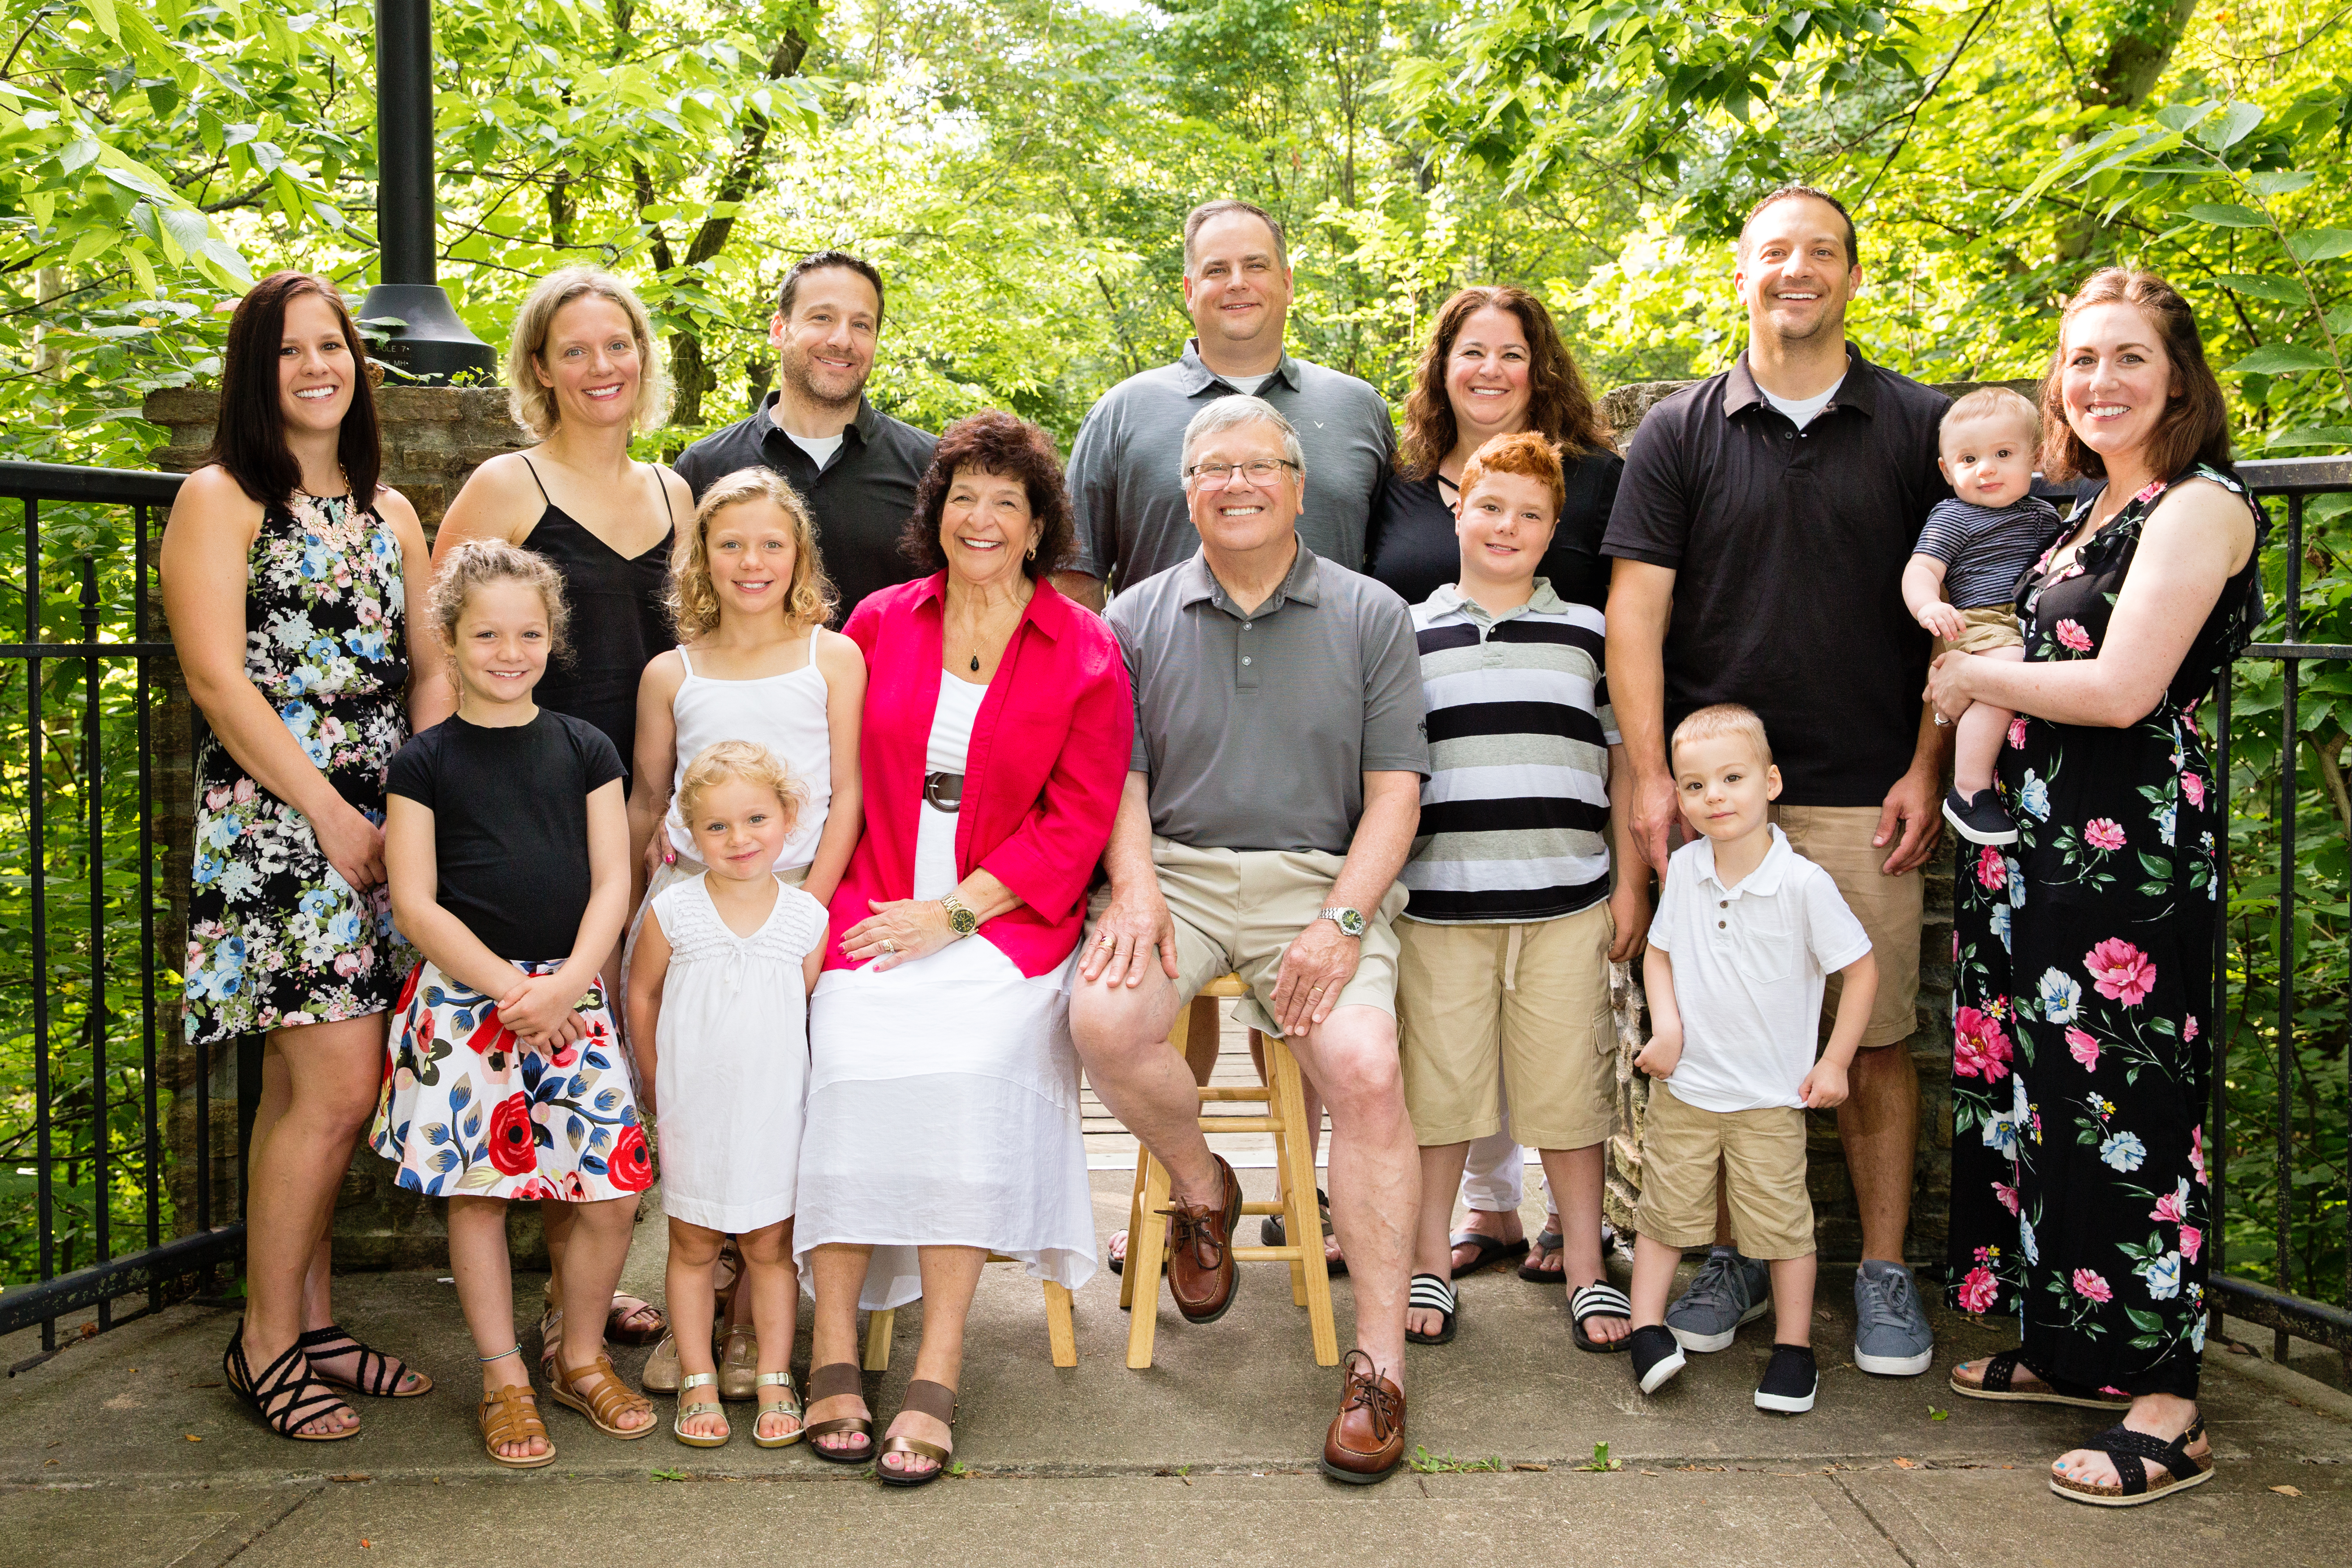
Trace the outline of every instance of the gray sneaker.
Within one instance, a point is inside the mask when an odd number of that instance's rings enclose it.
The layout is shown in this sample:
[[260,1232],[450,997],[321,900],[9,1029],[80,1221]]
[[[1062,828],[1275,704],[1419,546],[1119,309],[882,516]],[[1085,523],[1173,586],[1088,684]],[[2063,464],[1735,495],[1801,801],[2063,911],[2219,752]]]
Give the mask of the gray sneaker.
[[1768,1263],[1747,1258],[1729,1247],[1715,1247],[1684,1294],[1670,1306],[1665,1315],[1665,1325],[1684,1349],[1696,1352],[1720,1352],[1732,1344],[1739,1327],[1762,1316],[1770,1307],[1770,1276]]
[[1857,1326],[1853,1363],[1863,1372],[1882,1375],[1906,1376],[1927,1373],[1933,1360],[1934,1341],[1908,1269],[1894,1263],[1870,1259],[1858,1269],[1855,1285]]

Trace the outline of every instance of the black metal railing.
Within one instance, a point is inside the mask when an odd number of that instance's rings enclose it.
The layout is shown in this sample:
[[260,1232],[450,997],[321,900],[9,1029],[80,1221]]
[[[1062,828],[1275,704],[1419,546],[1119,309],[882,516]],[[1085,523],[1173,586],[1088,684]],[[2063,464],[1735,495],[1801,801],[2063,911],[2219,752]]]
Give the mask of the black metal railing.
[[[2352,645],[2302,641],[2306,500],[2315,496],[2352,490],[2352,456],[2244,461],[2239,469],[2260,497],[2284,503],[2284,582],[2265,585],[2279,597],[2283,640],[2250,644],[2241,658],[2281,661],[2283,680],[2277,775],[2278,890],[2275,909],[2278,978],[2274,1123],[2276,1151],[2275,1287],[2225,1272],[2226,1176],[2229,1144],[2228,1064],[2232,1011],[2229,1005],[2229,920],[2216,922],[2211,1137],[2207,1141],[2210,1197],[2211,1333],[2220,1336],[2225,1310],[2273,1329],[2274,1359],[2285,1361],[2290,1332],[2329,1345],[2352,1363],[2352,1310],[2288,1292],[2296,1191],[2292,1096],[2298,1074],[2295,885],[2300,758],[2299,704],[2305,662],[2352,659]],[[2231,679],[2217,684],[2214,759],[2224,811],[2230,802]],[[2346,1302],[2352,1306],[2352,1168],[2347,1168]],[[2230,870],[2226,814],[2219,899],[2227,910]],[[2273,524],[2278,527],[2280,507],[2272,504]]]
[[[59,1317],[96,1308],[85,1332],[100,1331],[162,1306],[173,1282],[204,1275],[242,1252],[242,1225],[215,1225],[210,1050],[196,1046],[178,1075],[193,1090],[193,1181],[181,1184],[190,1212],[167,1215],[167,1088],[158,1047],[155,683],[150,662],[172,650],[150,624],[155,514],[177,494],[180,475],[0,461],[0,496],[22,503],[21,640],[0,643],[0,732],[21,732],[22,753],[0,758],[0,801],[24,836],[7,954],[23,977],[23,994],[6,1000],[0,1049],[29,1068],[29,1105],[20,1087],[0,1100],[0,1156],[10,1172],[33,1178],[29,1217],[17,1187],[5,1225],[12,1273],[37,1277],[0,1294],[0,1334],[41,1325],[41,1352],[16,1363],[10,1374],[56,1353]],[[257,1039],[239,1045],[240,1156],[258,1078]],[[115,1213],[120,1199],[136,1215],[137,1246],[121,1250]],[[60,1229],[60,1176],[67,1194],[89,1194]],[[146,1308],[118,1316],[117,1300],[144,1290]],[[22,784],[18,800],[5,801],[9,773]],[[118,1190],[135,1170],[137,1193],[126,1200]]]

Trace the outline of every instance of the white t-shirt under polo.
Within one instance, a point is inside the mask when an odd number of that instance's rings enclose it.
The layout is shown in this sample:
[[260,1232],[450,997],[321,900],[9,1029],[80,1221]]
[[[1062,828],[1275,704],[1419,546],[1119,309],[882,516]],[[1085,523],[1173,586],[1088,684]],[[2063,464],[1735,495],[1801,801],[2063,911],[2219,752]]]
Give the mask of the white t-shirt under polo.
[[1717,878],[1713,841],[1701,837],[1674,852],[1647,942],[1671,957],[1675,995],[1684,1026],[1684,1052],[1669,1081],[1675,1100],[1717,1113],[1800,1104],[1799,1090],[1814,1063],[1825,977],[1869,953],[1872,942],[1824,868],[1795,853],[1779,826],[1771,826],[1771,847],[1759,865],[1734,888],[1725,889]]

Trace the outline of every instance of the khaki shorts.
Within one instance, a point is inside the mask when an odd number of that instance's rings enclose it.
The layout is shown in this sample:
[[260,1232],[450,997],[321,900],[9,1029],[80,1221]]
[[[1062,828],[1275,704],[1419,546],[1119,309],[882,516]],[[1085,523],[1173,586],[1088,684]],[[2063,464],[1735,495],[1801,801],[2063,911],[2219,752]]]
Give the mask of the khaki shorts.
[[[1870,1020],[1860,1043],[1863,1049],[1885,1047],[1907,1039],[1916,1029],[1925,877],[1919,868],[1892,879],[1879,869],[1895,847],[1872,845],[1881,809],[1877,807],[1774,806],[1770,813],[1797,853],[1828,869],[1837,889],[1870,938],[1876,972],[1876,990]],[[1828,975],[1823,1005],[1824,1034],[1843,994],[1840,975]]]
[[[1173,920],[1179,946],[1180,994],[1187,999],[1226,973],[1238,973],[1251,993],[1236,1004],[1236,1021],[1279,1038],[1283,1033],[1272,1016],[1272,998],[1286,945],[1325,909],[1345,857],[1323,852],[1198,848],[1155,836],[1150,844],[1159,887]],[[1405,889],[1393,884],[1377,911],[1368,910],[1358,966],[1334,1005],[1370,1005],[1394,1016],[1398,944],[1393,924],[1407,904]],[[1097,888],[1089,903],[1087,942],[1110,898],[1108,887]]]
[[1688,1106],[1674,1097],[1666,1080],[1653,1081],[1646,1105],[1642,1147],[1641,1192],[1636,1218],[1637,1234],[1671,1247],[1688,1247],[1713,1243],[1716,1236],[1717,1159],[1726,1170],[1723,1186],[1738,1249],[1753,1259],[1780,1260],[1809,1256],[1815,1251],[1807,1176],[1805,1112],[1796,1108],[1772,1107],[1719,1113]]
[[1938,637],[1935,641],[1930,658],[1950,649],[1975,655],[2011,647],[2022,647],[2022,638],[2013,605],[2004,604],[1959,610],[1965,626],[1960,637],[1948,642]]
[[1615,1081],[1615,1031],[1610,999],[1608,955],[1614,928],[1605,901],[1557,920],[1516,924],[1400,923],[1397,1006],[1404,1096],[1419,1144],[1433,1146],[1465,1142],[1500,1131],[1498,1089],[1507,1082],[1515,1139],[1535,1149],[1578,1150],[1603,1142],[1612,1131]]

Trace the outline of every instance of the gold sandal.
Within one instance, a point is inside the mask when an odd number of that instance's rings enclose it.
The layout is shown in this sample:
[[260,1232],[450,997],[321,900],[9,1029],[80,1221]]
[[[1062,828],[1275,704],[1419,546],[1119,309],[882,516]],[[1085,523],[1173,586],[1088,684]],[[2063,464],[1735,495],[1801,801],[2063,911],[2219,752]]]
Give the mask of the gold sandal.
[[[887,1486],[913,1487],[927,1484],[946,1473],[953,1459],[951,1448],[912,1438],[889,1436],[882,1444],[875,1465],[876,1477]],[[959,1407],[955,1390],[932,1381],[915,1378],[908,1383],[901,1409],[929,1416],[952,1428]],[[880,1462],[882,1458],[894,1454],[909,1454],[933,1460],[933,1468],[920,1473],[895,1470]]]
[[[731,1436],[731,1426],[724,1423],[723,1407],[714,1394],[696,1398],[694,1391],[717,1384],[715,1373],[685,1374],[680,1385],[677,1405],[673,1422],[673,1434],[683,1445],[709,1449],[726,1445]],[[707,1412],[721,1415],[723,1429],[717,1435],[693,1435],[684,1430],[683,1422],[691,1415]]]
[[[652,1403],[631,1390],[621,1381],[608,1355],[599,1354],[589,1368],[573,1371],[558,1363],[550,1392],[555,1401],[585,1415],[602,1433],[620,1440],[635,1440],[649,1436],[656,1424],[651,1421],[633,1429],[618,1426],[619,1416],[635,1412],[652,1413]],[[583,1390],[583,1382],[593,1378]]]
[[[761,1448],[776,1448],[796,1444],[804,1436],[803,1407],[795,1392],[791,1373],[789,1370],[758,1374],[757,1387],[780,1387],[784,1391],[780,1397],[763,1397],[760,1400],[753,1432],[753,1442]],[[772,1438],[763,1434],[761,1424],[770,1413],[791,1416],[796,1425],[787,1435]]]
[[[482,1397],[477,1414],[487,1456],[499,1466],[520,1469],[540,1468],[551,1464],[557,1456],[544,1423],[538,1413],[532,1390],[528,1386],[506,1384]],[[537,1456],[508,1457],[499,1452],[501,1444],[522,1443],[535,1437],[547,1444],[546,1451]]]

